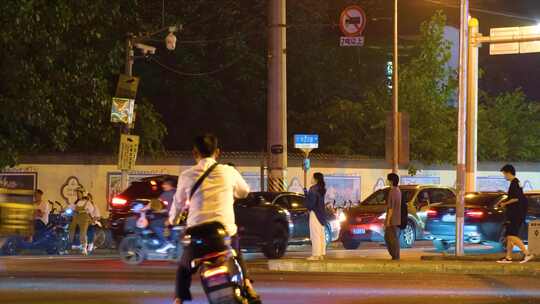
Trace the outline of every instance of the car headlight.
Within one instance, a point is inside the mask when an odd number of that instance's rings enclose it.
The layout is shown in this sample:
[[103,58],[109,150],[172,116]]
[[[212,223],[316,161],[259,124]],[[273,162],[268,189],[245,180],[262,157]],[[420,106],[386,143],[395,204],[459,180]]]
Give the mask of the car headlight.
[[386,212],[384,213],[377,218],[380,220],[385,220],[386,218]]
[[345,213],[344,212],[340,212],[338,216],[338,217],[339,222],[345,222],[347,219],[347,217]]

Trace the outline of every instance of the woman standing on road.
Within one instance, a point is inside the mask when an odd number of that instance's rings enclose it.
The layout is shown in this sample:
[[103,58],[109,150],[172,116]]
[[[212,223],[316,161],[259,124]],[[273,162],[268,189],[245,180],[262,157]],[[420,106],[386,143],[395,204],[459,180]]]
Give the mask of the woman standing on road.
[[313,186],[311,186],[306,196],[306,206],[309,212],[309,217],[310,237],[312,245],[312,256],[307,259],[309,260],[322,260],[326,254],[326,249],[325,228],[327,223],[325,205],[325,200],[324,202],[326,191],[324,177],[322,173],[316,172],[313,176]]

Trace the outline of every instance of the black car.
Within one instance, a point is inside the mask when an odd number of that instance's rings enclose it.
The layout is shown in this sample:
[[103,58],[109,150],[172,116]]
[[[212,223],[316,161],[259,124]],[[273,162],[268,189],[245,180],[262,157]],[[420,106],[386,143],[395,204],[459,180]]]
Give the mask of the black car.
[[[288,211],[292,220],[290,244],[305,244],[310,243],[309,216],[309,212],[305,205],[305,198],[302,194],[291,192],[254,192],[250,194],[248,199],[253,201],[252,205],[257,203],[261,204],[269,204],[281,207]],[[332,211],[327,209],[327,216],[328,222],[325,228],[325,234],[327,243],[337,240],[339,238],[340,226],[338,218]]]
[[[357,206],[350,209],[345,213],[346,218],[341,225],[341,240],[345,249],[357,249],[361,242],[384,242],[384,222],[386,215],[386,202],[390,187],[386,187],[376,191],[368,197]],[[402,200],[407,202],[408,208],[408,222],[406,228],[400,231],[400,243],[402,248],[411,248],[417,239],[422,239],[425,225],[426,212],[430,207],[442,202],[450,200],[455,200],[455,196],[454,192],[451,188],[433,185],[399,185],[402,195]]]
[[[501,250],[504,244],[505,232],[505,221],[504,208],[496,205],[506,199],[506,194],[502,192],[472,192],[465,195],[465,209],[464,242],[468,244],[485,244]],[[434,245],[437,250],[442,251],[446,250],[455,243],[456,208],[455,200],[430,208],[427,213],[428,217],[426,227],[426,237],[433,240]],[[540,218],[540,192],[530,192],[525,194],[529,202],[529,208],[526,223],[536,219]],[[528,233],[526,225],[523,225],[519,236],[525,241],[528,239]]]
[[[238,227],[238,231],[242,248],[261,250],[267,258],[280,258],[285,254],[291,233],[292,223],[289,212],[284,208],[278,205],[261,203],[249,198],[238,200],[235,205],[236,222]],[[127,221],[133,220],[132,206],[137,203],[148,204],[150,201],[158,198],[162,191],[161,184],[166,178],[171,178],[177,179],[177,176],[161,175],[152,177],[144,178],[139,181],[134,182],[123,192],[112,199],[109,206],[111,231],[116,242],[119,243],[128,232],[125,228],[133,225],[126,225]]]

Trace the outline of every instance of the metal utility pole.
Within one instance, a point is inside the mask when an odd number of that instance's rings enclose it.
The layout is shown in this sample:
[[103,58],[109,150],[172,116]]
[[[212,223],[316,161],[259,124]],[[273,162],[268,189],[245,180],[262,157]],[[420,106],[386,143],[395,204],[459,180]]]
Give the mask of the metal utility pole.
[[268,24],[269,30],[268,53],[268,85],[267,108],[267,141],[268,161],[268,190],[276,192],[286,190],[287,154],[287,120],[286,55],[286,0],[269,0],[269,9]]
[[476,191],[477,159],[477,131],[478,109],[478,65],[479,51],[473,38],[477,36],[479,32],[479,21],[475,18],[471,18],[468,23],[469,31],[468,55],[467,74],[467,122],[466,165],[466,175],[465,192],[471,192]]
[[393,78],[392,93],[392,117],[393,139],[392,172],[397,174],[399,169],[399,136],[400,132],[399,128],[398,111],[399,90],[399,86],[398,65],[399,64],[398,57],[399,53],[398,24],[398,0],[394,0],[394,38],[393,61],[393,69],[392,74]]
[[468,28],[469,6],[469,0],[461,0],[460,37],[459,81],[458,127],[457,150],[456,185],[457,194],[456,209],[456,255],[460,256],[464,255],[463,240],[464,242],[464,211],[465,189],[466,167],[465,168],[466,154],[466,127],[467,105],[467,72],[468,54],[467,50],[469,38]]
[[[126,46],[125,44],[126,51],[125,74],[131,77],[133,73],[134,54],[133,45],[133,35],[130,33],[128,33],[126,39]],[[121,190],[128,188],[128,175],[129,171],[124,169],[121,172]],[[127,124],[123,124],[121,127],[121,134],[130,134],[130,126]]]

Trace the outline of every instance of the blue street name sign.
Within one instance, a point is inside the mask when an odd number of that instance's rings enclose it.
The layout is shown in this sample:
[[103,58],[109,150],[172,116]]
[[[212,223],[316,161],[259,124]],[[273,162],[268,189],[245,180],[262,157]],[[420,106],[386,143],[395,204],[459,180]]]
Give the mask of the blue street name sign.
[[316,134],[295,134],[294,136],[295,148],[302,149],[317,149],[319,144],[319,136]]

